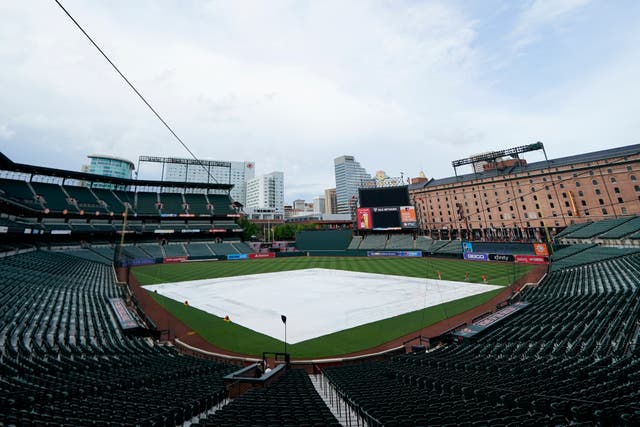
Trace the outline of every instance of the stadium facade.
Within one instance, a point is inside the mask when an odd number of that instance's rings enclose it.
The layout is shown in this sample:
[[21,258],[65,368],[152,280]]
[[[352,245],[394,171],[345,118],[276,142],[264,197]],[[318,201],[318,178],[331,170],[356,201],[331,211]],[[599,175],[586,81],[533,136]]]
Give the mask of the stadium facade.
[[359,188],[365,180],[371,179],[371,175],[355,160],[354,156],[344,155],[334,159],[336,189],[337,213],[342,214],[352,214],[356,207],[355,203],[350,201],[357,197]]
[[185,162],[192,159],[180,159],[185,161],[184,163],[167,163],[165,168],[163,179],[176,182],[189,182],[204,183],[211,182],[213,177],[214,182],[234,185],[230,195],[233,200],[245,205],[246,203],[246,188],[247,182],[255,177],[255,162],[251,161],[216,161],[214,162],[228,164],[228,167],[210,167],[212,161],[205,161],[206,168],[200,165],[195,165]]
[[553,235],[571,224],[589,221],[595,221],[640,213],[640,144],[627,146],[532,163],[518,162],[503,169],[498,168],[440,179],[434,179],[412,184],[409,188],[423,231],[435,238],[509,240],[539,238],[548,233]]

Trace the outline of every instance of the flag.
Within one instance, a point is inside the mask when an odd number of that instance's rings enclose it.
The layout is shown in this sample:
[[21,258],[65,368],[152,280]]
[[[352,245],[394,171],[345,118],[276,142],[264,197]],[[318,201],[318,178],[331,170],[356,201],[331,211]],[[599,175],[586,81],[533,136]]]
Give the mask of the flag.
[[284,324],[286,324],[287,318],[285,315],[281,315],[281,319]]

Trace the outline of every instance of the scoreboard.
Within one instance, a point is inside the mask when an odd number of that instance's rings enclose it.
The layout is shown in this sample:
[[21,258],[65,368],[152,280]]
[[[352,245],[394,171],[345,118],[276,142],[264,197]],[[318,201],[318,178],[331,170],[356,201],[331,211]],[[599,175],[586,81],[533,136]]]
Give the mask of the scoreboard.
[[373,188],[363,188],[359,189],[360,208],[358,208],[356,213],[357,221],[357,228],[364,230],[391,230],[414,229],[418,227],[416,216],[415,208],[411,205],[407,186],[395,186],[397,187]]

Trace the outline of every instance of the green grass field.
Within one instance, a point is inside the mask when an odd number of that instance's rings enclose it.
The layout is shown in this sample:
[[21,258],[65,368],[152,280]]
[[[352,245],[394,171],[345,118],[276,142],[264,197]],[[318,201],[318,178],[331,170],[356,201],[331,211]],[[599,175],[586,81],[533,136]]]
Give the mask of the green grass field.
[[[323,268],[436,279],[439,271],[443,280],[463,281],[468,271],[471,282],[481,283],[483,274],[487,275],[489,284],[506,286],[528,272],[532,267],[520,264],[503,264],[427,258],[374,258],[324,257],[295,257],[244,261],[224,261],[170,264],[159,264],[133,268],[133,274],[142,285],[176,282],[312,268]],[[501,291],[495,290],[489,292],[341,331],[288,346],[288,350],[294,358],[312,358],[333,356],[367,349],[410,333],[484,303]],[[205,339],[218,347],[245,354],[258,356],[264,351],[283,351],[283,342],[212,315],[154,293],[150,294],[155,300]]]

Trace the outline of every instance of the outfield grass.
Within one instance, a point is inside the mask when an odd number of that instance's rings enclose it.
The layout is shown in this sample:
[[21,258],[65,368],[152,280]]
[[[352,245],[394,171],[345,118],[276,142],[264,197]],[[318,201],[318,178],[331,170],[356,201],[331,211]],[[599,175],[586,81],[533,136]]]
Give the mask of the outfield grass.
[[[142,285],[166,283],[311,268],[325,268],[436,279],[439,271],[443,280],[464,281],[465,273],[469,272],[471,282],[481,283],[483,274],[487,275],[490,284],[507,285],[529,271],[531,267],[526,265],[471,262],[426,258],[386,258],[382,259],[337,257],[297,257],[244,261],[224,261],[172,264],[160,264],[133,268],[133,273]],[[334,333],[288,346],[288,350],[294,358],[326,357],[364,350],[413,332],[484,303],[498,294],[501,290],[496,290],[469,297]],[[150,294],[155,300],[205,339],[220,348],[250,355],[260,355],[264,351],[281,351],[284,345],[281,341],[238,325],[155,293]]]

